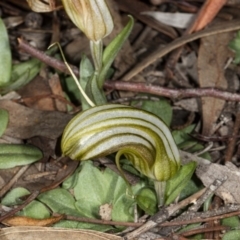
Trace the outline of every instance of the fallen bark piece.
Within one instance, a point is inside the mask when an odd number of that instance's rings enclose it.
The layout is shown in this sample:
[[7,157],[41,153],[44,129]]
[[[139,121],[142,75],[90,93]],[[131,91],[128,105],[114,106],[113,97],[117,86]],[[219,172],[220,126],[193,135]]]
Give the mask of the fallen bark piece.
[[209,164],[199,164],[196,171],[197,176],[199,177],[205,186],[207,186],[211,184],[215,179],[222,178],[224,175],[227,179],[226,182],[214,193],[223,199],[226,204],[229,203],[239,204],[240,202],[240,172],[238,168],[233,164],[231,162],[227,162],[226,165],[214,164],[215,163]]

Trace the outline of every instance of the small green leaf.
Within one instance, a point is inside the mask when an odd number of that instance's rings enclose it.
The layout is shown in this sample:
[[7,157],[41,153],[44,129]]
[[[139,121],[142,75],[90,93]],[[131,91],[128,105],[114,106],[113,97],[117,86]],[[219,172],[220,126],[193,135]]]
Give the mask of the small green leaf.
[[41,62],[37,59],[34,58],[27,61],[15,64],[13,66],[11,77],[11,81],[12,83],[17,81],[23,76],[27,76],[29,77],[25,80],[26,82],[26,83],[34,77],[39,71],[41,66]]
[[191,125],[190,125],[183,129],[179,130],[174,130],[172,133],[175,141],[177,145],[179,145],[184,142],[190,139],[192,139],[192,137],[188,134],[192,133],[192,132],[196,126],[193,124]]
[[80,169],[81,171],[81,167],[82,166],[78,167],[72,175],[65,180],[62,184],[62,188],[67,189],[71,189],[75,187],[77,183],[79,175]]
[[222,225],[231,227],[232,228],[236,228],[240,226],[240,221],[238,216],[234,216],[226,218],[225,218],[221,220]]
[[43,157],[43,156],[42,152],[37,148],[33,146],[29,145],[9,144],[0,144],[0,169],[4,169],[11,168],[18,166],[20,166],[30,164],[39,160]]
[[240,230],[232,230],[234,231],[230,231],[224,234],[222,238],[222,240],[236,240],[240,239]]
[[31,60],[21,63],[14,65],[12,70],[11,81],[5,86],[1,88],[0,87],[0,91],[2,94],[6,94],[6,93],[11,91],[16,90],[24,86],[28,83],[39,73],[41,65],[41,63],[39,60],[35,59],[31,59]]
[[4,134],[5,130],[6,130],[9,119],[9,115],[7,110],[3,109],[0,109],[0,123],[1,121],[0,128],[0,137]]
[[41,194],[38,196],[38,200],[44,203],[45,204],[55,213],[70,215],[77,216],[81,216],[77,211],[74,205],[75,205],[75,200],[73,196],[66,190],[65,189],[57,188]]
[[159,101],[143,100],[142,102],[142,106],[141,108],[154,114],[162,119],[168,127],[170,126],[172,119],[172,108],[168,101],[164,99],[160,99]]
[[71,77],[66,77],[62,82],[64,90],[66,93],[71,102],[75,102],[80,103],[81,101],[81,94],[73,78]]
[[[86,88],[88,83],[91,79],[94,73],[94,69],[92,64],[89,58],[86,57],[86,55],[83,55],[80,64],[80,84],[84,91],[85,91],[87,95],[89,95],[88,92],[86,92]],[[89,108],[90,107],[83,95],[81,94],[80,98],[81,98],[82,109],[85,110]]]
[[103,89],[102,91],[102,87],[99,87],[99,82],[97,73],[95,73],[88,82],[86,88],[86,93],[90,98],[96,105],[102,105],[107,103],[107,101]]
[[132,30],[134,23],[134,21],[132,17],[130,16],[129,15],[130,19],[128,23],[118,35],[112,41],[105,49],[103,53],[103,66],[98,79],[100,89],[101,89],[104,83],[105,79],[106,76],[110,67],[118,53],[121,49],[125,41],[126,41],[130,34]]
[[196,179],[190,179],[185,187],[182,191],[180,195],[179,200],[182,200],[192,195],[198,191],[199,191],[202,186],[202,183],[199,181],[198,183]]
[[11,80],[8,85],[4,86],[5,87],[0,88],[0,92],[3,94],[7,93],[11,91],[16,90],[24,86],[30,82],[39,72],[40,71],[41,63],[40,61],[36,59],[34,59],[21,63],[19,63],[13,66]]
[[9,41],[7,30],[2,19],[0,17],[0,88],[7,85],[9,83],[11,76],[12,63],[10,46]]
[[181,192],[185,187],[190,179],[191,179],[192,175],[194,172],[197,165],[196,162],[191,162],[187,164],[182,166],[181,168],[173,178],[168,181],[167,180],[166,193],[166,199],[165,204],[168,205],[173,202],[176,198]]
[[20,213],[21,216],[25,216],[37,219],[42,219],[49,218],[51,214],[50,213],[50,212],[46,206],[40,202],[35,200],[34,200],[28,204]]
[[[193,223],[195,224],[190,224],[184,227],[178,231],[179,234],[193,230],[201,226],[201,223]],[[203,234],[198,234],[191,236],[191,239],[202,240],[203,238]]]
[[26,189],[22,187],[16,187],[6,194],[2,199],[1,204],[7,206],[12,206],[20,204],[24,201],[19,198],[26,196],[30,194],[30,192]]
[[140,208],[145,211],[146,214],[153,215],[157,210],[157,205],[158,203],[157,198],[155,193],[152,189],[148,188],[144,188],[140,190],[137,195],[136,198],[137,203]]
[[[74,189],[75,197],[77,199],[76,206],[79,212],[84,215],[88,217],[100,218],[99,213],[100,206],[107,203],[113,205],[112,214],[112,220],[117,221],[133,221],[133,209],[132,207],[135,201],[129,194],[128,186],[124,180],[119,176],[108,168],[103,171],[101,171],[97,168],[93,166],[91,161],[87,161],[82,163],[82,170],[79,174],[78,182]],[[142,184],[137,184],[132,192],[138,191]]]
[[238,31],[236,36],[231,42],[230,40],[229,47],[229,48],[233,50],[234,52],[235,50],[235,57],[233,62],[236,64],[239,64],[240,62],[240,31]]

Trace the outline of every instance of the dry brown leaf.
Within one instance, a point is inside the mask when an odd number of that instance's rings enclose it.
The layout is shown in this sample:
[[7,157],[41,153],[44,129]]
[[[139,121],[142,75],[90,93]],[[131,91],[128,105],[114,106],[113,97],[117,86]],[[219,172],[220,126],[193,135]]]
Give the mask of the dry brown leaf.
[[27,0],[28,3],[31,9],[36,12],[50,12],[54,10],[56,10],[55,1],[56,0]]
[[[223,89],[227,89],[227,82],[224,75],[224,68],[226,63],[228,59],[233,53],[228,49],[228,45],[230,41],[233,37],[233,32],[228,32],[209,36],[201,39],[201,44],[199,52],[198,61],[198,65],[199,83],[201,87],[211,87]],[[214,124],[217,120],[224,106],[225,102],[226,101],[215,98],[207,97],[203,97],[202,102],[203,128],[202,131],[204,135],[211,135],[214,129]]]
[[212,184],[215,179],[222,179],[223,177],[227,177],[227,179],[225,183],[217,190],[215,194],[222,198],[226,204],[229,203],[236,204],[240,204],[240,172],[238,168],[233,164],[231,162],[227,162],[226,165],[214,164],[213,163],[209,164],[199,164],[196,171],[197,176],[199,177],[205,186],[210,186],[208,185]]
[[84,230],[66,229],[60,228],[40,227],[8,227],[10,228],[5,228],[1,229],[0,235],[0,239],[9,240],[17,240],[15,239],[22,240],[51,240],[55,239],[60,240],[67,240],[65,239],[72,240],[80,239],[83,240],[120,240],[123,238],[110,234],[108,234],[90,230]]
[[45,111],[35,110],[9,100],[0,100],[0,108],[6,109],[9,113],[9,122],[7,130],[5,132],[6,135],[16,138],[23,139],[28,139],[35,136],[41,136],[49,138],[54,139],[58,138],[61,134],[64,128],[69,121],[72,117],[71,115],[59,112],[53,111]]
[[24,104],[28,107],[40,110],[44,110],[51,111],[56,110],[53,99],[49,97],[41,97],[43,96],[47,96],[52,94],[48,81],[44,78],[38,75],[29,83],[18,91],[18,92],[23,100]]
[[[63,92],[59,77],[59,75],[58,74],[54,74],[49,80],[49,85],[53,94],[57,96],[60,96],[64,98],[65,97]],[[57,110],[62,112],[66,112],[67,109],[66,104],[56,99],[55,102],[56,108]]]
[[28,217],[22,216],[13,216],[8,218],[7,218],[2,221],[3,224],[9,226],[48,226],[53,224],[63,219],[63,216],[53,217],[48,218],[44,219],[36,219]]
[[202,29],[214,19],[214,18],[227,1],[228,0],[219,0],[217,1],[207,0],[203,5],[196,18],[193,27],[192,25],[192,30],[194,31],[198,31]]

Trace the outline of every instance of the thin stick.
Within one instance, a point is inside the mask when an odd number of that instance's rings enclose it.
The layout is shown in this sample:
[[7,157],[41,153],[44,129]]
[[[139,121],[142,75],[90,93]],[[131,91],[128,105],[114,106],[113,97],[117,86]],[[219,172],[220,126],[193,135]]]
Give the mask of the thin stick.
[[194,97],[199,97],[210,96],[214,98],[225,99],[223,100],[232,101],[240,101],[240,94],[229,92],[214,88],[200,88],[178,89],[174,89],[162,87],[155,85],[151,84],[139,83],[120,81],[106,81],[104,85],[106,87],[112,89],[130,91],[141,93],[147,93],[171,98],[175,99]]
[[31,202],[39,195],[39,191],[34,191],[34,192],[30,194],[23,204],[20,205],[12,210],[8,212],[4,215],[0,216],[0,222],[1,222],[5,219],[9,217],[14,215],[16,213],[21,210]]
[[69,71],[75,82],[78,87],[79,90],[87,102],[91,107],[94,107],[95,105],[86,94],[82,88],[76,76],[75,75],[67,62],[63,52],[61,46],[58,42],[56,42],[52,44],[48,47],[48,49],[55,45],[57,45],[59,49],[62,56],[64,62],[66,66]]
[[226,23],[223,23],[219,25],[192,34],[180,37],[163,47],[161,45],[159,48],[155,49],[155,51],[146,57],[133,68],[124,76],[123,77],[124,80],[129,80],[135,76],[139,73],[145,68],[156,61],[175,49],[187,43],[198,39],[204,37],[209,36],[215,34],[227,32],[236,30],[240,29],[240,21],[238,20],[233,20],[235,21],[230,21]]
[[[222,99],[229,101],[240,101],[240,94],[233,93],[225,91],[220,90],[215,88],[204,88],[178,89],[174,89],[166,88],[155,85],[150,84],[138,83],[119,81],[105,81],[104,87],[111,89],[130,91],[137,92],[146,93],[173,98],[181,98],[198,97],[207,96]],[[53,58],[47,55],[43,52],[33,47],[21,39],[18,39],[19,45],[20,48],[32,56],[37,58],[46,64],[59,70],[66,73],[69,73],[69,71],[65,64],[61,61]],[[70,67],[77,77],[79,74],[78,68],[74,66]]]
[[0,191],[0,197],[1,197],[14,185],[17,181],[26,171],[30,166],[31,165],[28,165],[21,167],[19,170],[13,177]]
[[238,103],[237,106],[237,111],[236,118],[233,129],[232,136],[229,140],[228,143],[227,150],[225,156],[225,162],[231,161],[234,153],[235,147],[236,149],[236,144],[238,136],[238,134],[240,126],[240,103]]
[[[187,211],[184,212],[172,221],[172,222],[177,221],[182,221],[186,219],[189,220],[197,217],[197,212],[202,205],[210,196],[214,194],[214,193],[226,180],[226,178],[222,178],[224,179],[218,179],[214,180],[214,182],[206,188],[206,190],[197,200],[193,205],[189,207]],[[170,232],[177,232],[178,228],[179,229],[181,228],[178,226],[173,226],[171,227],[165,227],[163,230],[165,236],[165,234],[167,235],[172,233]]]
[[[52,57],[46,54],[45,52],[35,48],[22,39],[20,38],[16,39],[18,40],[19,48],[33,57],[37,58],[38,59],[49,66],[53,67],[53,68],[57,69],[62,72],[69,74],[69,71],[65,64],[62,61]],[[77,77],[79,74],[79,72],[77,67],[72,65],[69,65]]]
[[207,188],[203,195],[197,200],[195,204],[188,209],[188,211],[197,212],[199,209],[208,198],[215,193],[218,188],[223,185],[223,184],[227,179],[227,177],[225,176],[221,179],[215,179],[213,183],[209,186]]
[[165,221],[170,217],[176,213],[177,211],[186,206],[197,199],[204,193],[206,189],[203,189],[201,190],[190,197],[187,198],[175,205],[164,208],[161,209],[158,213],[153,216],[144,224],[143,225],[132,232],[128,233],[124,238],[124,240],[129,240],[134,238],[145,232],[161,223]]

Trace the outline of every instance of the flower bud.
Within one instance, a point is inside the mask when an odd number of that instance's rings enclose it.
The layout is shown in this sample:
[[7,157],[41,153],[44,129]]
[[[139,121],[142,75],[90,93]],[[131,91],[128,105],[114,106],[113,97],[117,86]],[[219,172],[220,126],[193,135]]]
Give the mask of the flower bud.
[[113,21],[109,10],[105,0],[62,0],[65,10],[72,21],[80,30],[84,32],[87,37],[92,41],[96,42],[102,39],[111,33],[113,29]]

